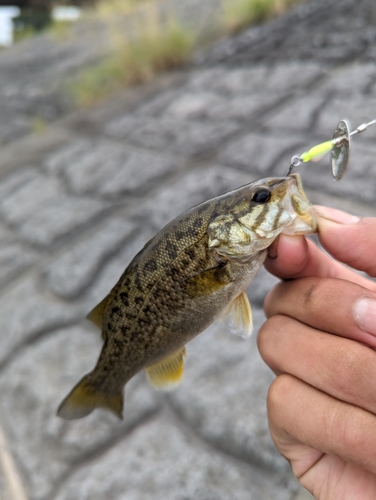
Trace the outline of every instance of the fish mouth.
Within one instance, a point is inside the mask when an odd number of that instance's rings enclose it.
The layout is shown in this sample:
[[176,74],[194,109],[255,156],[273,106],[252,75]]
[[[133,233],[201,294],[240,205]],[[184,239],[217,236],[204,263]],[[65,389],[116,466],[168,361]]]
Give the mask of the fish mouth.
[[300,176],[294,173],[286,178],[288,183],[286,194],[282,202],[283,208],[290,214],[292,221],[283,229],[282,234],[294,235],[301,234],[308,234],[317,232],[317,221],[315,212],[304,191]]

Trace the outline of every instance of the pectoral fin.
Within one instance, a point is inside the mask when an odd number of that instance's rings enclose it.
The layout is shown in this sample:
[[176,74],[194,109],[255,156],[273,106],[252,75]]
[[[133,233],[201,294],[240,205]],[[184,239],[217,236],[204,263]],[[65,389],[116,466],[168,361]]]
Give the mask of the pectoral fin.
[[149,378],[150,382],[156,389],[168,391],[173,389],[179,385],[182,379],[184,371],[184,361],[183,359],[186,354],[186,348],[184,347],[158,362],[146,368],[146,371]]
[[242,293],[235,298],[225,310],[222,319],[231,332],[244,338],[247,338],[251,335],[253,326],[252,313],[251,307],[245,290]]

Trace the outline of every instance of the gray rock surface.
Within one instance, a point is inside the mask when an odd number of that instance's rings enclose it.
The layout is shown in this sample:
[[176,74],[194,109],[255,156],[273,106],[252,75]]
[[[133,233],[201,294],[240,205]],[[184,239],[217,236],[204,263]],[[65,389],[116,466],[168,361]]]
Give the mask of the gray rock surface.
[[376,60],[375,43],[376,4],[371,0],[361,0],[357,2],[350,0],[316,0],[312,2],[306,2],[286,15],[265,25],[251,28],[240,35],[215,46],[209,54],[199,56],[198,60],[208,63],[225,62],[236,65],[254,62],[274,63],[284,61],[295,61],[299,60],[310,61],[314,60],[326,65],[334,65],[357,61],[370,62]]
[[[255,335],[248,341],[229,334],[225,326],[219,322],[206,332],[193,341],[188,347],[185,382],[181,389],[169,395],[172,405],[188,425],[205,440],[217,448],[247,462],[267,469],[271,473],[282,478],[288,476],[288,466],[283,458],[275,454],[275,449],[268,432],[266,410],[263,403],[269,386],[274,377],[262,361],[257,351]],[[255,330],[257,331],[264,320],[263,312],[254,306],[253,310]],[[231,408],[231,412],[226,412],[225,407]]]
[[57,500],[92,499],[114,498],[134,500],[140,499],[151,500],[157,495],[161,498],[171,498],[179,500],[198,498],[209,500],[247,500],[251,498],[262,498],[270,500],[283,500],[291,498],[291,491],[287,484],[280,484],[277,489],[271,485],[270,478],[264,471],[251,468],[207,446],[178,425],[170,425],[175,420],[167,413],[162,413],[158,419],[152,420],[146,426],[142,425],[128,438],[123,440],[87,468],[80,470],[69,478],[65,487],[57,496]]
[[[88,372],[93,366],[92,354],[100,350],[100,334],[85,327],[74,326],[67,329],[59,329],[45,339],[23,348],[18,358],[9,364],[2,374],[0,382],[2,396],[1,401],[2,424],[7,433],[11,449],[17,461],[23,464],[22,470],[25,487],[32,498],[51,498],[53,488],[80,464],[115,443],[148,417],[157,412],[160,403],[155,392],[145,384],[140,384],[140,377],[134,378],[129,385],[125,399],[125,408],[129,408],[120,424],[111,415],[99,412],[73,425],[63,420],[50,417],[56,413],[56,390],[61,398],[76,381],[77,372]],[[33,422],[31,431],[29,422]]]
[[90,284],[103,266],[107,259],[118,252],[136,229],[136,225],[124,220],[119,217],[114,217],[106,219],[95,227],[95,232],[74,244],[73,243],[69,252],[65,251],[55,259],[52,259],[45,270],[46,281],[50,290],[55,294],[63,298],[71,299],[79,296]]
[[[292,154],[301,152],[330,137],[338,121],[347,116],[355,126],[375,116],[376,76],[372,43],[376,25],[372,1],[315,0],[264,26],[251,29],[198,55],[190,67],[135,89],[118,94],[90,109],[77,111],[54,121],[72,108],[60,101],[56,86],[61,74],[73,68],[72,53],[78,66],[97,58],[88,33],[74,46],[56,42],[48,51],[43,37],[36,42],[51,65],[51,77],[45,69],[39,74],[36,53],[25,44],[0,55],[0,105],[7,109],[0,124],[1,142],[14,141],[0,149],[0,369],[0,425],[28,500],[114,499],[243,500],[301,500],[308,498],[275,448],[268,434],[265,401],[267,389],[274,376],[259,358],[254,337],[247,341],[230,335],[219,322],[189,344],[185,376],[180,388],[166,396],[150,389],[143,372],[127,384],[123,422],[100,410],[80,421],[66,422],[55,417],[56,408],[69,389],[95,364],[101,345],[99,332],[83,318],[110,290],[132,258],[164,224],[190,206],[259,177],[285,175]],[[332,181],[326,159],[299,168],[310,200],[364,215],[376,215],[374,168],[376,128],[353,138],[350,169],[339,184]],[[264,296],[277,280],[262,269],[248,290],[253,307],[256,333],[263,320],[262,305]],[[19,137],[30,129],[29,103],[40,103],[52,123],[43,134]],[[0,498],[14,500],[7,491],[7,477],[0,465]],[[188,17],[201,2],[193,2]]]

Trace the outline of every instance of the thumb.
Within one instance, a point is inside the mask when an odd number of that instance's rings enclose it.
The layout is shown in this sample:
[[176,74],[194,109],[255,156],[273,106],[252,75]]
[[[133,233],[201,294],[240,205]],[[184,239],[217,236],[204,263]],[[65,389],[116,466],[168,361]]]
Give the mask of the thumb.
[[322,245],[334,258],[346,264],[355,269],[365,272],[372,277],[376,277],[376,218],[360,218],[332,208],[319,206],[315,206],[315,211],[318,216],[319,237]]

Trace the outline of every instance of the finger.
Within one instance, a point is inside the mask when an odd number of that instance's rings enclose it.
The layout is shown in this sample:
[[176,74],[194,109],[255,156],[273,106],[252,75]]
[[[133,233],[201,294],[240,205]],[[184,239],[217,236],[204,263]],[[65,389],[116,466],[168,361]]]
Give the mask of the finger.
[[[318,214],[320,240],[324,247],[337,259],[357,269],[364,271],[373,276],[376,269],[376,260],[372,258],[374,246],[376,242],[376,219],[367,218],[359,219],[343,212],[325,207],[315,207]],[[371,289],[376,290],[375,284],[358,275],[320,251],[315,245],[301,237],[290,237],[281,235],[277,250],[278,258],[267,258],[265,263],[267,270],[283,279],[306,276],[336,277],[353,281]]]
[[[309,251],[308,242],[304,236],[289,236],[281,234],[276,245],[269,247],[267,257],[265,261],[265,265],[269,272],[283,278],[293,277],[305,269],[309,255]],[[269,251],[273,249],[272,253]]]
[[290,316],[316,329],[352,339],[365,343],[376,348],[376,293],[349,281],[327,278],[315,278],[303,278],[296,280],[279,283],[267,294],[264,303],[265,316],[283,315]]
[[288,279],[307,276],[330,277],[338,278],[354,282],[372,290],[376,290],[376,284],[351,270],[347,267],[333,259],[318,248],[312,241],[308,240],[302,236],[292,236],[281,235],[279,239],[276,258],[267,257],[265,264],[266,269],[271,273],[283,279]]
[[258,346],[261,356],[276,374],[287,373],[328,394],[335,398],[357,406],[376,414],[376,382],[376,352],[364,345],[345,338],[321,332],[286,316],[274,316],[261,327],[258,337]]
[[337,400],[289,375],[283,375],[275,380],[268,393],[268,411],[270,432],[278,449],[290,462],[294,472],[302,484],[318,499],[336,498],[347,499],[361,498],[365,500],[376,498],[376,417],[370,413]]
[[365,272],[374,278],[376,275],[376,259],[374,258],[376,245],[376,218],[354,218],[343,212],[325,207],[318,206],[314,208],[318,215],[319,231],[320,241],[325,249],[336,259],[347,264],[351,267]]

